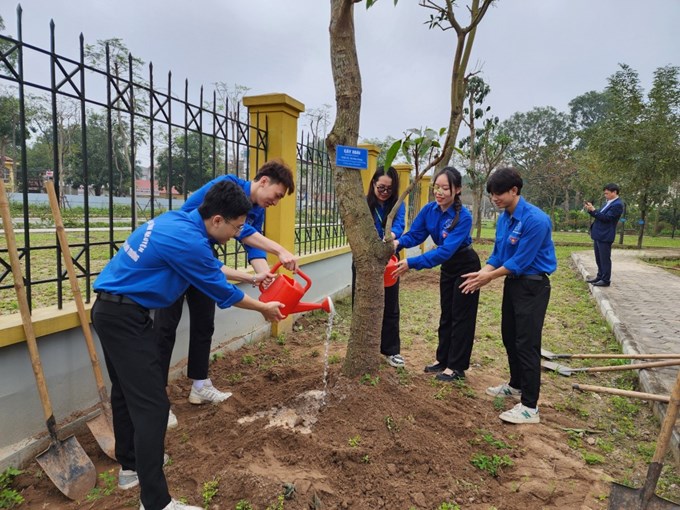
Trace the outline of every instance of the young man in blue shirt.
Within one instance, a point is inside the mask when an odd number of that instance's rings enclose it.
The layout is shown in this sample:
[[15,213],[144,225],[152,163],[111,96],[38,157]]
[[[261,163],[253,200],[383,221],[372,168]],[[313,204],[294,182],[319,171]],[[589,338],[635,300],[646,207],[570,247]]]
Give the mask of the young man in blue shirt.
[[170,306],[191,284],[201,290],[222,308],[233,306],[260,312],[269,322],[281,320],[280,303],[262,303],[248,296],[227,281],[224,265],[213,255],[212,242],[224,243],[236,235],[243,227],[250,203],[238,186],[230,182],[223,182],[212,188],[199,208],[191,212],[171,211],[154,218],[134,231],[94,282],[94,290],[98,295],[91,312],[92,322],[101,342],[111,383],[111,401],[117,460],[122,466],[118,477],[136,478],[141,489],[141,510],[198,510],[202,507],[190,506],[171,499],[163,471],[164,443],[169,407],[165,384],[167,372],[162,365],[159,347],[149,310]]
[[521,401],[517,405],[499,416],[504,421],[512,423],[536,423],[540,421],[537,403],[539,398],[541,370],[540,358],[542,330],[551,290],[548,275],[555,271],[557,264],[554,246],[551,235],[552,229],[550,219],[542,210],[527,202],[520,195],[523,183],[520,175],[514,168],[500,168],[490,175],[486,188],[495,206],[504,210],[497,223],[494,248],[485,266],[480,271],[462,275],[466,281],[460,286],[464,293],[474,292],[498,277],[505,276],[503,295],[501,332],[508,359],[510,371],[510,382],[486,389],[488,395],[514,398]]
[[[266,208],[277,204],[285,195],[294,193],[295,188],[292,172],[286,165],[276,159],[264,164],[251,182],[232,175],[224,175],[212,180],[193,193],[182,206],[181,211],[190,212],[199,207],[207,193],[216,183],[231,182],[239,186],[248,198],[252,206],[246,217],[245,225],[234,237],[244,245],[249,261],[256,273],[251,283],[256,286],[270,271],[266,258],[267,252],[277,255],[283,266],[291,271],[297,269],[296,257],[279,244],[265,237],[262,233]],[[181,295],[170,307],[156,311],[155,326],[166,376],[166,383],[178,325],[181,319],[185,297],[189,308],[190,320],[189,348],[187,370],[187,376],[194,381],[188,399],[191,404],[218,403],[230,397],[231,393],[218,390],[208,377],[209,359],[214,329],[215,307],[214,300],[194,286],[189,286],[185,294]],[[178,425],[172,409],[169,414],[168,428]]]

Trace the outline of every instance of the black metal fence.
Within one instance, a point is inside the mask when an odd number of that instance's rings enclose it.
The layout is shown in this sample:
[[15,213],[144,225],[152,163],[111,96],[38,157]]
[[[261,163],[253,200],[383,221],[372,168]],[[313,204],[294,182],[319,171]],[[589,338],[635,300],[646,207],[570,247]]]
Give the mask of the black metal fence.
[[[129,54],[118,40],[92,46],[85,44],[81,33],[79,58],[73,59],[57,54],[54,22],[50,27],[51,42],[49,50],[26,43],[22,39],[21,7],[17,8],[17,38],[0,34],[0,104],[3,116],[9,116],[10,131],[1,132],[0,172],[11,191],[12,216],[21,218],[16,224],[18,247],[23,266],[30,306],[62,305],[69,292],[59,250],[48,207],[37,198],[45,179],[54,180],[69,233],[72,253],[83,293],[89,302],[92,281],[128,235],[136,226],[168,209],[179,208],[189,193],[217,175],[231,173],[247,178],[250,151],[265,155],[262,162],[255,161],[256,168],[266,160],[267,133],[266,118],[251,125],[240,119],[240,111],[215,92],[207,99],[201,86],[196,99],[191,100],[188,80],[177,90],[170,72],[159,81],[151,63],[145,68],[142,61]],[[0,298],[13,292],[6,246],[0,245]],[[232,242],[221,248],[220,257],[233,268],[247,265],[240,243]],[[32,297],[38,285],[48,290],[37,300]],[[52,226],[41,233],[39,226]],[[12,313],[11,307],[0,312]]]
[[297,145],[297,180],[296,213],[297,223],[295,229],[295,252],[298,256],[344,246],[347,242],[336,201],[333,172],[323,139],[302,134]]

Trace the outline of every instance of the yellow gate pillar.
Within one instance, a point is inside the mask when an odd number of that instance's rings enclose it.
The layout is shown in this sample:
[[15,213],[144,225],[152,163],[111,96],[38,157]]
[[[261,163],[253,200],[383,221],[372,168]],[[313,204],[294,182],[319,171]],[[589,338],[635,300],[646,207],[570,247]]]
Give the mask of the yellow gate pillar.
[[[304,104],[283,93],[274,93],[264,95],[243,97],[243,105],[248,108],[250,125],[267,129],[267,147],[266,160],[281,159],[293,172],[294,182],[297,182],[297,131],[299,114],[305,111]],[[296,199],[294,194],[285,196],[276,207],[266,208],[265,234],[268,238],[278,243],[292,253],[295,253]],[[249,167],[253,178],[256,171],[266,161],[262,150],[249,149]],[[292,329],[292,317],[272,326],[272,335],[277,336]],[[268,262],[271,266],[277,261],[276,257],[268,254]],[[258,135],[251,129],[251,138]]]
[[364,170],[361,170],[361,174],[364,192],[365,195],[367,195],[369,190],[371,179],[375,172],[377,168],[377,163],[378,157],[380,153],[380,149],[378,146],[371,144],[359,144],[359,147],[368,150],[368,168]]
[[[405,163],[401,163],[399,164],[394,164],[392,165],[398,173],[399,181],[399,191],[398,189],[399,197],[404,192],[409,185],[411,177],[412,165]],[[404,205],[406,213],[406,217],[405,220],[407,228],[409,227],[408,222],[409,200],[409,196],[407,195],[404,200]]]
[[[421,210],[430,200],[431,187],[432,176],[426,175],[421,178],[420,183],[419,204],[418,210]],[[426,250],[426,246],[425,243],[421,243],[420,247],[423,254]]]

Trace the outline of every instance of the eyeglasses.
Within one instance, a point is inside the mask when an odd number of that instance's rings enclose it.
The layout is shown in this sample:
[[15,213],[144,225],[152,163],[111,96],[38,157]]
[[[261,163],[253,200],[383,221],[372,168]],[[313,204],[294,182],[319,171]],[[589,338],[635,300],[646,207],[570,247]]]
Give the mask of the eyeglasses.
[[450,192],[450,188],[446,187],[443,187],[435,184],[431,186],[433,193],[438,194],[445,194]]
[[387,193],[391,193],[392,189],[392,187],[390,186],[380,185],[376,185],[376,190],[380,193],[386,194]]
[[229,220],[225,219],[225,221],[231,225],[235,230],[235,235],[239,235],[242,231],[245,225],[246,224],[243,224],[239,226],[236,225]]

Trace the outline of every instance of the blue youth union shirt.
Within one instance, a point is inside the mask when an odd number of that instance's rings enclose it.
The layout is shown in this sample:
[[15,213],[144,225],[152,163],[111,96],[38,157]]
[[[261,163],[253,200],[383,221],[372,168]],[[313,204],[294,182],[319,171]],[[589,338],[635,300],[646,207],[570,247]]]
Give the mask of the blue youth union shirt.
[[227,308],[244,299],[244,292],[230,284],[221,270],[223,263],[213,256],[212,245],[198,210],[189,213],[178,211],[167,212],[137,228],[106,266],[94,283],[94,290],[127,296],[146,308],[152,309],[168,307],[178,299],[190,284],[214,300],[220,308]]
[[537,207],[527,202],[522,196],[511,216],[506,210],[497,221],[495,244],[487,263],[495,268],[503,266],[514,275],[547,274],[553,273],[557,267],[557,262],[552,235],[551,222],[549,216]]
[[[199,207],[203,201],[206,194],[216,183],[227,180],[237,184],[244,192],[250,200],[251,182],[244,180],[232,175],[223,175],[212,180],[191,194],[183,205],[181,209],[187,212],[191,212]],[[246,220],[243,230],[236,238],[240,243],[245,238],[257,232],[263,235],[263,227],[265,216],[265,209],[257,204],[252,204],[251,210],[247,213]],[[243,246],[248,256],[248,261],[259,258],[266,258],[267,255],[265,251],[243,244]]]
[[470,232],[472,225],[472,215],[465,207],[461,207],[459,220],[452,230],[449,229],[455,217],[456,213],[453,207],[449,207],[446,211],[442,211],[437,202],[431,202],[424,206],[414,220],[409,231],[400,237],[398,249],[416,246],[424,242],[429,235],[435,244],[435,248],[421,255],[407,258],[409,268],[418,269],[432,268],[445,262],[451,258],[459,248],[469,246],[472,242]]

